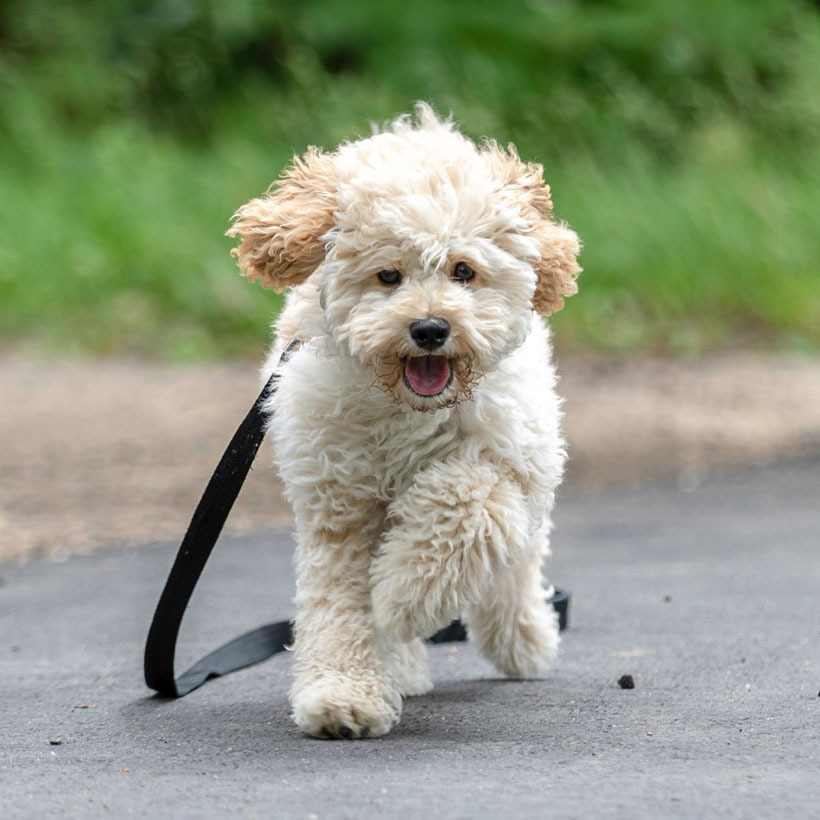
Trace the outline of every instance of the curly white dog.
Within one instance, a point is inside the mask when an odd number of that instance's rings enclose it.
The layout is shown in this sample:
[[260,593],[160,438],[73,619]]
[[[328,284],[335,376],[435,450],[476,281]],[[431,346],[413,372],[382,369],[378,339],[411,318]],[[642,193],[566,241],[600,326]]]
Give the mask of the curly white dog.
[[293,286],[276,326],[276,342],[266,365],[269,373],[291,339],[302,345],[282,370],[280,386],[270,405],[276,462],[295,513],[298,545],[294,680],[291,695],[295,722],[310,735],[344,738],[383,735],[398,721],[403,696],[425,693],[431,686],[422,639],[462,615],[472,641],[501,672],[513,676],[538,675],[555,656],[558,643],[557,618],[546,604],[541,572],[554,497],[565,459],[548,330],[538,314],[554,312],[576,288],[578,237],[551,217],[552,202],[539,165],[521,162],[513,146],[505,150],[490,140],[477,146],[422,103],[413,117],[400,117],[382,132],[327,153],[313,148],[293,162],[267,194],[241,207],[228,234],[242,236],[235,253],[246,276],[278,289]]

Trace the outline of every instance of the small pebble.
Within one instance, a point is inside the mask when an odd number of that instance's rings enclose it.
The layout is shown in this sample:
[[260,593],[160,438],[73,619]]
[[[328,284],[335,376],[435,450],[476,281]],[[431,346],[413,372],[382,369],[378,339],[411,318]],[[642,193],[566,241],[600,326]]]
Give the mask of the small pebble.
[[50,745],[57,746],[62,744],[62,742],[61,738],[53,738],[55,739],[50,739]]
[[625,689],[635,689],[635,684],[632,675],[622,675],[618,680],[618,684],[620,688]]

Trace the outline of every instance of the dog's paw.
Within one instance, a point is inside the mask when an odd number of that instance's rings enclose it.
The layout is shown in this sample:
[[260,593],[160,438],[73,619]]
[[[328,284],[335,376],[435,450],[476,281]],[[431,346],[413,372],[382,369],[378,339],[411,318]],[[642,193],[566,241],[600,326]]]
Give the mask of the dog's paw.
[[542,604],[521,615],[513,624],[507,623],[502,629],[498,623],[491,624],[483,623],[480,617],[472,617],[474,610],[470,614],[470,637],[487,659],[493,662],[497,669],[508,677],[517,678],[536,677],[544,673],[557,656],[560,640],[557,614],[551,608]]
[[302,686],[292,692],[293,719],[301,729],[314,737],[350,739],[380,736],[386,734],[399,719],[401,708],[401,698],[370,682],[363,682],[338,676],[320,678]]

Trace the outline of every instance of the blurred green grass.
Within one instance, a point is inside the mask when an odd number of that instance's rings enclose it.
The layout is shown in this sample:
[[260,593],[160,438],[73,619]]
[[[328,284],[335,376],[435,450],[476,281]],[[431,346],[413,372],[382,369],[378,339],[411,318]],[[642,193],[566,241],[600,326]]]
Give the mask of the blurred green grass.
[[584,239],[582,290],[553,321],[563,349],[694,354],[737,346],[814,351],[820,349],[820,235],[816,218],[820,191],[820,13],[816,4],[784,0],[707,2],[559,0],[510,4],[419,1],[401,11],[373,0],[292,2],[176,0],[90,0],[84,6],[13,0],[0,8],[0,344],[74,353],[131,353],[177,359],[260,354],[279,299],[239,278],[224,231],[235,207],[264,190],[293,153],[312,143],[330,147],[426,100],[457,117],[468,134],[516,142],[523,157],[544,163],[559,217],[568,221]]

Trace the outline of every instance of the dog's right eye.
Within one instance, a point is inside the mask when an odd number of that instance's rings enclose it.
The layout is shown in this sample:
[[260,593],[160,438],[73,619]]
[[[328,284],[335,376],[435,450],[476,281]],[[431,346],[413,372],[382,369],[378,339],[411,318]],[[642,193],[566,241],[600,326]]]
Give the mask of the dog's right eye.
[[386,269],[378,272],[377,277],[383,284],[392,286],[400,283],[402,278],[400,272],[394,269]]

